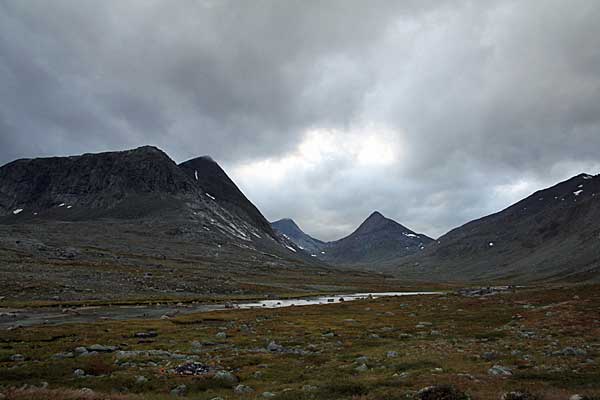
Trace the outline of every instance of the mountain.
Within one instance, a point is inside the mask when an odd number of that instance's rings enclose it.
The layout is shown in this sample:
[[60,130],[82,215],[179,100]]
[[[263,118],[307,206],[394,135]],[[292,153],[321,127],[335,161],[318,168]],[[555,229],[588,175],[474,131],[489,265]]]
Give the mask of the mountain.
[[57,217],[69,219],[86,219],[105,216],[125,217],[146,215],[158,209],[168,208],[187,196],[193,196],[197,190],[189,179],[165,153],[154,147],[146,146],[132,150],[66,157],[55,157],[17,160],[0,167],[0,216],[14,216],[13,221],[35,216],[39,218],[50,217]]
[[521,281],[552,280],[571,281],[600,280],[600,176],[581,174],[554,186],[537,192],[502,211],[468,223],[451,231],[426,248],[421,254],[391,263],[388,269],[406,277],[417,277],[428,280],[473,280],[488,281],[493,280],[517,282]]
[[347,265],[377,267],[380,263],[395,259],[419,252],[422,248],[433,240],[425,235],[416,233],[391,219],[385,217],[380,213],[375,211],[352,233],[348,236],[333,242],[328,242],[321,252],[319,257],[326,262],[338,265]]
[[[146,289],[152,294],[178,292],[193,294],[239,290],[240,284],[231,276],[240,276],[244,287],[256,289],[265,283],[265,276],[277,270],[279,274],[297,274],[299,270],[316,276],[324,270],[323,264],[301,250],[290,241],[275,234],[269,223],[260,212],[244,195],[216,162],[207,157],[199,157],[178,165],[159,149],[151,146],[144,146],[136,149],[66,157],[55,157],[17,160],[0,167],[0,279],[6,274],[15,277],[16,271],[27,270],[23,280],[38,276],[49,284],[45,288],[62,294],[61,286],[104,285],[102,289],[93,289],[89,293],[143,294]],[[151,284],[135,275],[150,266],[158,269],[153,272],[162,278]],[[65,279],[75,282],[66,284]]]
[[300,249],[304,250],[312,255],[320,254],[321,250],[325,246],[325,242],[316,239],[303,232],[293,220],[288,218],[285,218],[271,223],[271,225],[274,229],[297,245]]
[[234,215],[240,216],[250,221],[253,225],[259,227],[263,232],[268,232],[270,236],[274,236],[271,226],[256,207],[252,204],[223,170],[210,156],[204,156],[189,160],[180,164],[179,167],[191,178],[195,181],[197,185],[205,191],[206,196],[216,201]]
[[219,232],[246,241],[265,235],[272,238],[276,237],[269,224],[255,206],[247,199],[216,162],[208,157],[200,157],[178,165],[163,152],[155,147],[144,146],[132,150],[73,156],[17,160],[0,168],[0,215],[11,221],[50,219],[71,220],[88,220],[98,218],[137,218],[161,215],[174,214],[178,217],[186,216],[207,227],[213,226]]
[[391,219],[385,217],[380,213],[375,211],[350,235],[336,241],[324,242],[314,238],[302,231],[292,219],[282,219],[272,223],[273,228],[282,235],[313,256],[331,265],[366,267],[373,269],[378,269],[380,264],[394,261],[406,256],[419,252],[433,240],[425,235],[416,233]]

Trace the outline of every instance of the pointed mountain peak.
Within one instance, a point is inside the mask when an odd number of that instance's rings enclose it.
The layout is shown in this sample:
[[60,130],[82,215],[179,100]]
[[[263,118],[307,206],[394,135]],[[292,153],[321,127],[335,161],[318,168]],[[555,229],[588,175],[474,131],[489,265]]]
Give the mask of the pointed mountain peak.
[[353,234],[360,233],[367,233],[376,230],[382,229],[387,226],[398,227],[403,227],[396,222],[383,216],[380,212],[374,211],[357,229]]
[[284,218],[278,220],[271,223],[272,226],[286,234],[291,233],[296,233],[303,232],[293,219],[289,218]]
[[387,218],[383,216],[380,212],[376,211],[374,211],[366,220],[366,221],[371,220],[383,220],[387,219]]

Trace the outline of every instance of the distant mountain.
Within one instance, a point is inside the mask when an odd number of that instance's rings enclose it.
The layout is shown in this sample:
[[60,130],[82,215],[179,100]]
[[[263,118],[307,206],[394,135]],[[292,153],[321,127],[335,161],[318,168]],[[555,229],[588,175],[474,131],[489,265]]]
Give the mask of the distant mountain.
[[389,269],[407,277],[419,277],[426,280],[496,280],[513,281],[560,280],[575,281],[600,280],[600,176],[581,174],[547,189],[539,191],[502,211],[468,223],[447,233],[417,256],[405,258],[390,264]]
[[293,220],[288,218],[285,218],[271,223],[271,225],[275,230],[291,240],[294,243],[301,249],[313,255],[319,254],[322,249],[326,244],[324,242],[314,238],[303,232]]
[[352,234],[336,241],[324,242],[314,238],[303,232],[292,219],[284,219],[271,223],[275,230],[282,233],[299,247],[321,260],[329,264],[338,265],[366,267],[377,270],[380,263],[386,262],[419,252],[426,245],[433,241],[428,236],[416,233],[391,219],[384,217],[380,212],[373,212]]
[[376,211],[371,214],[352,234],[339,240],[327,243],[320,253],[320,258],[326,262],[345,265],[366,266],[377,268],[380,263],[416,253],[433,240],[424,234],[419,234],[388,218]]

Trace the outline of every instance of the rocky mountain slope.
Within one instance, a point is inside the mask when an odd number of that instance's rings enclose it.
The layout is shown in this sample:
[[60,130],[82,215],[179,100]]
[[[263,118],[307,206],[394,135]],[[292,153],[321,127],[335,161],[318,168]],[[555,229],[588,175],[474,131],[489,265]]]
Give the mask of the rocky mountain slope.
[[[204,156],[178,165],[163,152],[155,147],[146,146],[132,150],[75,156],[17,160],[0,167],[0,281],[23,282],[28,287],[38,277],[43,283],[38,286],[59,296],[74,296],[71,288],[77,287],[90,289],[89,295],[122,291],[128,295],[150,293],[156,295],[175,292],[179,294],[237,291],[242,287],[257,288],[251,284],[260,275],[273,274],[274,269],[283,276],[287,273],[294,275],[298,271],[320,273],[326,270],[322,263],[302,251],[291,242],[275,234],[268,222],[214,161]],[[232,276],[241,276],[244,283],[232,281]]]
[[306,234],[290,219],[284,219],[271,223],[274,228],[313,256],[325,262],[333,265],[356,266],[366,267],[370,269],[378,269],[379,264],[400,258],[420,251],[433,240],[425,235],[416,233],[391,219],[385,217],[377,211],[371,214],[353,233],[339,240],[328,242],[323,242]]
[[288,218],[284,218],[277,221],[272,222],[271,225],[276,231],[293,242],[300,248],[313,255],[319,254],[326,244],[325,242],[318,240],[303,232],[293,220]]
[[581,174],[547,189],[541,190],[502,211],[468,223],[447,233],[429,246],[420,255],[391,262],[388,269],[407,277],[419,277],[426,280],[500,280],[511,281],[560,280],[583,281],[600,279],[600,176]]
[[81,221],[102,218],[116,218],[120,219],[149,217],[160,218],[182,218],[196,222],[201,229],[208,232],[212,231],[247,242],[263,237],[276,238],[268,222],[215,162],[206,157],[202,157],[188,161],[178,166],[163,152],[155,147],[145,146],[132,150],[75,156],[17,160],[0,168],[0,216],[7,222],[17,222],[47,220]]
[[328,242],[321,251],[320,258],[326,262],[339,265],[367,266],[377,270],[378,265],[391,259],[395,259],[420,252],[422,248],[433,240],[426,235],[417,233],[375,211],[352,233],[348,236],[333,242]]
[[204,156],[189,160],[178,165],[189,177],[193,179],[198,186],[204,190],[207,197],[219,203],[219,205],[227,209],[230,213],[241,217],[271,236],[274,236],[271,226],[256,207],[252,204],[217,163],[208,156]]

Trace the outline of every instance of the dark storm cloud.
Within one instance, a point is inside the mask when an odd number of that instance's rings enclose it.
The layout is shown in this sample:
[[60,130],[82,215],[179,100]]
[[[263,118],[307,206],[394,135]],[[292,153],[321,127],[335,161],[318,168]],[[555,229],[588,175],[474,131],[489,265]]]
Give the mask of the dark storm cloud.
[[594,1],[368,1],[91,1],[0,0],[0,164],[16,158],[119,149],[145,144],[159,145],[177,161],[207,153],[222,163],[269,218],[293,217],[309,232],[328,240],[348,233],[375,208],[414,229],[436,236],[452,227],[501,208],[539,188],[582,171],[600,173],[600,45],[600,4]]

